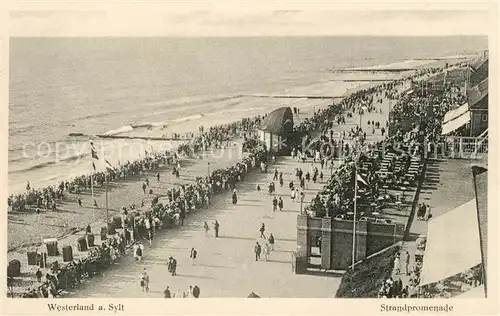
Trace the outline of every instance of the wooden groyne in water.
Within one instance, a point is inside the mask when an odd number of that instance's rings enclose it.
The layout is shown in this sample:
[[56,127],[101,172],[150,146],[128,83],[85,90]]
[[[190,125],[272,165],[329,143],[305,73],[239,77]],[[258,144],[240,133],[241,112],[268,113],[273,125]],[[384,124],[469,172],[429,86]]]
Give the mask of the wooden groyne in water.
[[95,137],[107,139],[140,139],[145,140],[166,141],[188,141],[192,139],[193,138],[183,138],[163,137],[143,136],[136,136],[116,135],[95,135]]
[[164,141],[189,141],[193,139],[191,138],[184,138],[164,137],[144,136],[140,136],[118,135],[107,135],[103,134],[91,135],[86,135],[82,133],[70,133],[69,136],[78,137],[100,138],[107,139],[139,139],[143,140]]

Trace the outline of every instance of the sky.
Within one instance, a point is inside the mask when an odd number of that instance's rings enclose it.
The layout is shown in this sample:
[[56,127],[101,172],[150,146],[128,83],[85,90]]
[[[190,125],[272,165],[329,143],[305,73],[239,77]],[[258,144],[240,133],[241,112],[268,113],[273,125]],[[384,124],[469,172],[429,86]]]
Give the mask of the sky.
[[9,32],[11,36],[119,36],[123,37],[144,36],[284,36],[295,35],[299,36],[320,35],[394,35],[398,36],[413,35],[435,36],[440,35],[487,35],[492,25],[492,15],[488,5],[457,3],[426,4],[376,3],[367,4],[359,3],[279,2],[251,1],[234,3],[226,1],[216,2],[197,1],[183,2],[125,2],[88,0],[70,4],[56,1],[42,3],[38,1],[14,2],[10,7]]

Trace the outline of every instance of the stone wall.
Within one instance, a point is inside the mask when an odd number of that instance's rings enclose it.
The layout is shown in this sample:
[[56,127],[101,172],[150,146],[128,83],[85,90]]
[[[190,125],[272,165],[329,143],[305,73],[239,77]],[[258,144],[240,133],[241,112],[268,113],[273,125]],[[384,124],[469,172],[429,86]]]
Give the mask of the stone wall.
[[[311,218],[304,215],[299,215],[297,219],[297,242],[298,248],[297,253],[304,257],[309,257],[311,246],[312,246],[316,236],[322,236],[321,253],[321,269],[345,270],[352,264],[353,234],[353,222],[345,220],[338,220],[330,218]],[[356,227],[356,262],[403,239],[404,231],[404,225],[398,223],[394,224],[371,223],[362,221],[358,221]]]

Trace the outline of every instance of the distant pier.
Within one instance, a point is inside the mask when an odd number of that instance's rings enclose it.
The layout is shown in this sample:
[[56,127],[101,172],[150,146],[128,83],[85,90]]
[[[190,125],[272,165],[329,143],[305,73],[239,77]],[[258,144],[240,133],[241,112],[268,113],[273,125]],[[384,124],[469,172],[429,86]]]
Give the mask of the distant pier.
[[270,98],[276,98],[297,99],[320,99],[324,100],[329,99],[327,100],[335,99],[339,99],[346,98],[343,96],[322,96],[302,95],[283,95],[263,94],[253,94],[251,95],[242,95],[242,97],[249,97]]
[[360,72],[369,72],[373,73],[384,72],[394,72],[396,73],[401,72],[414,71],[419,70],[416,68],[354,68],[350,69],[345,69],[332,71],[335,72],[339,73]]

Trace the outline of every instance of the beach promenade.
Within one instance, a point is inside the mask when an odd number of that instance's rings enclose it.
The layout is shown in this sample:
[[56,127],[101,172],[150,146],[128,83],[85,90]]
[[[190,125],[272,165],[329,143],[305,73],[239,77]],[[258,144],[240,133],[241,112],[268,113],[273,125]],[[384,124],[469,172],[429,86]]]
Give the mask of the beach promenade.
[[[241,148],[237,140],[230,148],[205,152],[201,158],[183,158],[181,164],[180,179],[174,179],[169,168],[165,168],[160,171],[160,182],[158,183],[153,173],[120,182],[110,184],[109,201],[109,216],[118,215],[120,206],[127,206],[132,202],[139,207],[142,199],[147,207],[155,194],[162,196],[172,184],[177,185],[193,182],[197,176],[204,176],[208,171],[227,167],[242,159]],[[40,215],[17,215],[24,224],[9,221],[9,225],[33,225],[34,229],[19,231],[19,234],[9,234],[9,238],[18,238],[23,235],[37,242],[41,242],[43,238],[53,238],[73,227],[83,228],[95,214],[95,221],[91,222],[92,231],[96,237],[96,243],[100,244],[99,229],[104,226],[105,210],[105,196],[103,190],[96,189],[95,197],[100,207],[94,212],[91,207],[91,194],[82,195],[85,212],[81,212],[79,206],[75,203],[64,204],[64,210],[53,213],[52,211],[44,212]],[[170,251],[159,246],[171,239],[184,240],[186,234],[196,233],[199,218],[210,222],[209,216],[225,211],[230,202],[230,196],[224,196],[216,195],[212,200],[212,204],[208,210],[202,209],[193,214],[189,214],[184,227],[176,228],[166,231],[158,231],[157,238],[151,251],[156,251],[155,256],[169,258],[166,253]],[[33,245],[28,247],[20,247],[14,251],[8,252],[8,260],[18,259],[22,264],[23,275],[19,286],[15,286],[15,293],[30,286],[36,286],[34,274],[37,266],[27,266],[26,252],[35,250],[38,245]],[[295,250],[296,245],[295,238],[296,233],[295,226],[297,213],[288,212],[289,218],[289,235],[277,233],[287,240],[286,248],[283,248],[282,261],[286,260],[289,265],[287,269],[291,272],[291,252]],[[251,175],[250,181],[241,182],[240,210],[245,204],[245,195],[247,191],[255,190],[256,184],[251,182],[256,176],[255,181],[262,181],[261,186],[266,192],[268,180],[263,175]],[[85,234],[82,230],[59,238],[59,248],[68,245],[73,246],[73,254],[76,259],[86,256],[87,252],[81,252],[76,249],[77,239]],[[239,216],[237,220],[220,219],[222,235],[232,227],[237,231],[243,227],[248,227],[248,218]],[[108,269],[107,273],[120,275],[119,271],[123,271],[121,267],[127,265],[128,260],[132,260],[130,255],[120,261],[120,267]],[[143,194],[141,186],[147,175],[154,195]],[[197,248],[201,257],[206,255],[205,251],[200,249],[204,243],[189,241],[195,245],[186,246],[185,252],[189,257],[189,250],[193,246]],[[246,251],[252,259],[253,241]],[[302,111],[301,119],[310,116],[312,111],[308,112]],[[229,242],[226,249],[234,249],[239,247]],[[262,203],[267,204],[267,208],[271,209],[271,198],[267,197],[268,201]],[[91,285],[92,291],[98,293],[99,286]],[[306,200],[310,200],[315,193],[307,194]],[[290,199],[284,196],[286,209]],[[63,261],[60,257],[56,259],[50,257],[49,262],[56,260]],[[262,205],[252,205],[252,208],[261,209]],[[62,223],[66,225],[53,225],[51,221]],[[179,257],[179,269],[182,269],[183,263]],[[299,212],[299,204],[295,204],[296,212]],[[95,283],[97,279],[91,279],[86,282]],[[333,287],[327,296],[333,296]],[[205,271],[202,275],[209,275],[211,271]],[[288,184],[286,174],[284,187]],[[259,227],[251,228],[257,233]],[[145,258],[150,257],[147,249]],[[280,193],[288,196],[288,191]],[[321,187],[318,183],[316,190]],[[282,227],[278,223],[274,226]],[[280,237],[276,237],[279,244]]]
[[[157,232],[152,248],[146,247],[144,262],[138,263],[130,256],[125,257],[114,267],[105,271],[103,276],[88,280],[75,292],[61,294],[72,297],[160,297],[168,284],[172,291],[186,291],[190,285],[199,285],[203,297],[244,297],[252,291],[264,297],[333,297],[341,278],[307,275],[295,275],[292,270],[292,254],[296,249],[296,217],[300,210],[300,203],[292,203],[289,196],[288,182],[295,179],[294,168],[301,168],[306,172],[311,170],[311,161],[303,164],[285,157],[279,159],[276,168],[284,174],[284,185],[281,189],[277,183],[277,194],[284,199],[284,211],[272,213],[272,198],[267,193],[267,185],[272,179],[275,166],[271,165],[268,174],[252,174],[243,182],[237,185],[239,200],[237,205],[231,205],[230,195],[216,196],[208,210],[199,210],[189,214],[184,226]],[[175,185],[194,181],[197,176],[202,176],[212,170],[229,166],[242,158],[240,149],[237,145],[225,150],[206,154],[200,159],[182,159],[181,179],[173,179]],[[134,203],[139,207],[142,199],[148,206],[152,197],[142,192],[141,185],[144,178],[137,178],[111,185],[109,196],[110,217],[119,212],[119,207]],[[53,234],[44,238],[55,237],[56,232],[67,231],[69,227],[80,227],[87,221],[92,212],[90,195],[84,197],[84,207],[88,211],[83,215],[70,209],[78,206],[72,203],[68,210],[58,212],[58,216],[63,214],[67,220],[64,225],[50,229],[50,212],[40,216],[30,215],[28,225],[45,225],[44,231]],[[276,245],[269,262],[254,262],[253,247],[258,240],[263,246],[266,241],[258,237],[261,223],[266,224],[266,235],[272,232],[276,240]],[[379,106],[384,113],[364,113],[361,119],[362,126],[367,132],[367,141],[377,141],[383,139],[379,129],[372,133],[367,121],[379,121],[384,127],[389,111],[389,101],[385,97]],[[172,185],[172,175],[168,169],[162,169],[159,184],[152,174],[147,175],[154,194],[162,195]],[[104,223],[104,193],[98,190],[96,199],[101,208],[95,212],[97,221],[92,224],[92,231],[97,234]],[[307,184],[304,208],[329,179],[330,170],[325,168],[323,183]],[[138,277],[146,267],[151,279],[151,293],[141,293]],[[212,230],[207,237],[202,227],[205,221],[212,227],[216,219],[220,224],[220,238],[214,239]],[[168,276],[166,265],[169,255],[178,260],[178,276]],[[76,240],[83,232],[61,238],[58,246],[71,245],[76,249]],[[18,259],[25,263],[27,247],[8,253],[9,260]],[[359,117],[356,113],[345,125],[335,126],[340,130],[349,129],[360,123]],[[195,263],[190,261],[189,255],[192,246],[199,252]],[[301,118],[311,116],[311,112],[301,111]],[[256,191],[257,183],[262,187],[261,193]],[[77,252],[75,258],[86,254]],[[327,105],[323,102],[317,108]]]
[[[130,255],[123,259],[120,264],[104,272],[104,276],[89,281],[74,293],[68,293],[70,297],[160,297],[168,284],[174,293],[179,289],[182,293],[188,290],[189,285],[198,285],[201,289],[201,297],[245,297],[252,291],[263,297],[333,297],[340,280],[336,278],[305,275],[295,275],[292,270],[292,254],[296,249],[296,217],[300,211],[300,203],[293,203],[289,196],[288,182],[295,179],[294,169],[299,166],[307,170],[311,163],[299,163],[288,157],[284,157],[270,167],[267,174],[257,173],[250,175],[247,180],[237,184],[238,204],[232,205],[229,193],[224,195],[208,210],[201,210],[189,215],[183,226],[167,231],[159,231],[151,249],[146,246],[144,261],[138,264]],[[259,228],[263,222],[266,226],[266,237],[272,232],[276,240],[275,249],[266,263],[263,257],[257,263],[252,250],[256,242],[265,245],[265,239],[260,238]],[[284,211],[272,212],[272,198],[267,191],[267,184],[271,182],[275,167],[285,176],[283,188],[276,181],[276,195],[284,200]],[[142,293],[139,284],[139,275],[146,267],[151,280],[149,293]],[[310,182],[307,187],[304,207],[324,184]],[[177,276],[169,276],[166,265],[169,255],[178,260]],[[215,239],[212,224],[216,219],[220,224],[220,237]],[[198,251],[198,258],[193,262],[189,257],[192,246]],[[210,225],[211,229],[207,237],[202,227],[205,221]],[[256,192],[257,183],[262,187],[262,191]],[[326,174],[324,181],[329,178]]]
[[[152,248],[146,248],[144,261],[139,263],[129,256],[123,260],[115,267],[106,271],[104,276],[89,281],[74,293],[67,293],[68,297],[161,297],[167,285],[173,293],[187,291],[190,285],[198,285],[201,289],[201,297],[245,297],[252,291],[263,297],[334,297],[341,278],[323,275],[295,275],[292,269],[292,254],[296,249],[296,218],[300,211],[300,203],[291,202],[288,186],[289,181],[297,182],[294,174],[295,168],[301,168],[306,172],[310,170],[312,161],[301,163],[289,157],[280,157],[276,164],[270,166],[267,174],[257,172],[249,176],[247,180],[237,185],[238,195],[238,205],[231,205],[230,193],[220,197],[216,203],[208,210],[202,210],[190,215],[183,227],[178,227],[166,232],[162,231],[158,232]],[[276,240],[275,251],[271,252],[269,261],[255,261],[253,250],[255,243],[265,244],[265,239],[260,238],[259,228],[263,222],[266,227],[266,237],[272,232]],[[272,197],[267,192],[267,185],[272,181],[275,168],[284,175],[284,186],[280,187],[276,180],[277,197],[281,196],[284,202],[284,211],[272,212]],[[378,106],[383,109],[383,113],[365,113],[362,118],[362,127],[368,129],[367,120],[385,123],[389,110],[389,100],[383,97],[383,102]],[[308,183],[303,207],[309,204],[311,200],[330,178],[330,170],[325,168],[323,183]],[[139,284],[140,274],[146,268],[151,280],[149,293],[142,292]],[[220,238],[214,238],[213,229],[206,236],[203,228],[205,220],[211,227],[216,219],[220,224]],[[166,265],[169,256],[176,258],[178,262],[177,276],[169,275]],[[359,123],[359,116],[355,115],[343,125],[335,127],[339,130],[349,129]],[[383,138],[378,129],[373,135],[370,130],[367,134],[367,141],[377,141]],[[190,250],[193,246],[197,250],[198,256],[195,262],[189,258]],[[257,193],[256,186],[261,185],[262,191]],[[193,177],[203,171],[194,171]],[[335,167],[339,165],[337,160]]]

